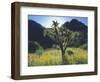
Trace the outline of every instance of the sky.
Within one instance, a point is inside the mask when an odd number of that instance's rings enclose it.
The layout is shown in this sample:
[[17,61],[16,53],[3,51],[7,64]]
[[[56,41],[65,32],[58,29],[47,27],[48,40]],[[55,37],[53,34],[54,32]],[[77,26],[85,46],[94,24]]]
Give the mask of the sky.
[[66,21],[70,22],[72,19],[76,19],[81,22],[85,24],[86,25],[88,25],[88,18],[86,17],[80,17],[66,16],[53,16],[39,15],[29,15],[28,18],[28,20],[32,20],[38,23],[47,28],[50,28],[52,24],[52,22],[53,20],[58,22],[59,23],[59,27],[60,26],[66,22]]

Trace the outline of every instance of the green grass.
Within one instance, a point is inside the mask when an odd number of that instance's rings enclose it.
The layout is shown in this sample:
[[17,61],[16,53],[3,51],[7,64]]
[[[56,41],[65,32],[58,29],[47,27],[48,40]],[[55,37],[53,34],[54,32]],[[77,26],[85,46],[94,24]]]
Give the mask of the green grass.
[[[33,53],[29,53],[28,56],[28,65],[31,66],[40,66],[47,65],[45,66],[50,65],[61,65],[62,63],[62,56],[60,50],[54,49],[46,49],[48,50],[44,50],[41,54]],[[88,57],[87,56],[87,51],[83,49],[79,48],[69,48],[66,50],[65,57],[66,64],[70,65],[68,64],[87,64]],[[71,51],[72,53],[73,54],[69,54],[68,51]]]

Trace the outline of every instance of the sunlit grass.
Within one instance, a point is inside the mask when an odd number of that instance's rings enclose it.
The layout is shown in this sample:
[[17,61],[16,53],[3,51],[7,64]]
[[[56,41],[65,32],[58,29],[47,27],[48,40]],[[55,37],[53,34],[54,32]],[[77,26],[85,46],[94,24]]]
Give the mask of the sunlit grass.
[[66,59],[68,65],[69,64],[87,64],[88,60],[87,50],[86,50],[79,48],[68,48],[67,51],[69,50],[73,52],[74,53],[70,55],[69,56],[67,52],[65,55]]
[[[62,63],[62,56],[60,50],[54,49],[49,49],[44,51],[40,54],[40,55],[36,53],[29,53],[28,56],[28,65],[31,66],[41,66],[46,65],[44,66],[51,65],[61,65]],[[66,51],[65,55],[66,63],[66,64],[70,65],[68,64],[87,64],[88,59],[87,55],[87,51],[80,48],[68,48]],[[67,50],[68,51],[74,52],[72,54],[68,54]]]
[[34,53],[33,55],[33,53],[29,53],[28,58],[29,63],[28,61],[29,65],[29,66],[33,66],[44,65],[58,65],[62,63],[62,57],[59,50],[50,50],[52,49],[44,51],[41,55],[39,55]]

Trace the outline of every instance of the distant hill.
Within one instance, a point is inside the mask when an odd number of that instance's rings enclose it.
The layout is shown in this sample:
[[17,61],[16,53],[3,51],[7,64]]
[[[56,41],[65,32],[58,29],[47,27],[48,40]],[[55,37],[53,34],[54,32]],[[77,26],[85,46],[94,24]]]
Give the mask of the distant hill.
[[34,52],[36,49],[35,45],[36,46],[34,43],[35,42],[39,43],[39,45],[40,45],[44,48],[52,47],[52,44],[55,42],[48,37],[44,37],[43,33],[45,28],[43,26],[36,22],[32,20],[28,20],[28,51],[30,52]]
[[62,26],[67,29],[68,29],[74,32],[79,32],[81,34],[79,38],[78,37],[78,41],[74,41],[76,42],[72,45],[77,46],[85,44],[83,43],[87,44],[88,32],[88,28],[85,24],[81,22],[76,19],[73,19],[69,22],[65,22]]
[[[48,37],[44,37],[44,36],[43,32],[44,34],[44,29],[48,29],[49,28],[45,28],[40,24],[32,20],[28,20],[28,51],[30,52],[34,52],[36,49],[36,44],[33,43],[36,42],[41,45],[44,49],[47,48],[51,48],[54,43],[54,41],[52,39]],[[79,38],[79,42],[75,42],[74,44],[79,43],[77,44],[81,45],[85,43],[87,43],[87,37],[88,27],[86,25],[79,21],[75,19],[73,19],[69,22],[66,21],[62,26],[67,29],[69,29],[69,30],[81,33],[81,36]]]
[[66,22],[61,26],[67,27],[65,28],[69,29],[73,31],[76,31],[87,32],[88,29],[86,25],[76,19],[72,19],[70,22]]
[[44,30],[43,26],[42,26],[36,22],[32,20],[28,20],[28,40],[35,40],[42,39],[43,38],[42,34],[43,36],[43,30]]

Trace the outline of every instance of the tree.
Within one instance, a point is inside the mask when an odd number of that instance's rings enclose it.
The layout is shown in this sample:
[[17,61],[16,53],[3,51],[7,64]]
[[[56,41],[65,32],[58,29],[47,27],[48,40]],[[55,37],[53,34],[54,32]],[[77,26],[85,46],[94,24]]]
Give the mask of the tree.
[[65,53],[66,49],[70,46],[73,41],[73,40],[76,35],[76,33],[74,33],[71,31],[61,26],[62,27],[59,27],[59,23],[56,21],[52,21],[53,23],[51,27],[53,27],[45,30],[44,33],[45,36],[49,36],[54,42],[55,40],[55,42],[59,47],[61,51],[63,64],[66,64]]

